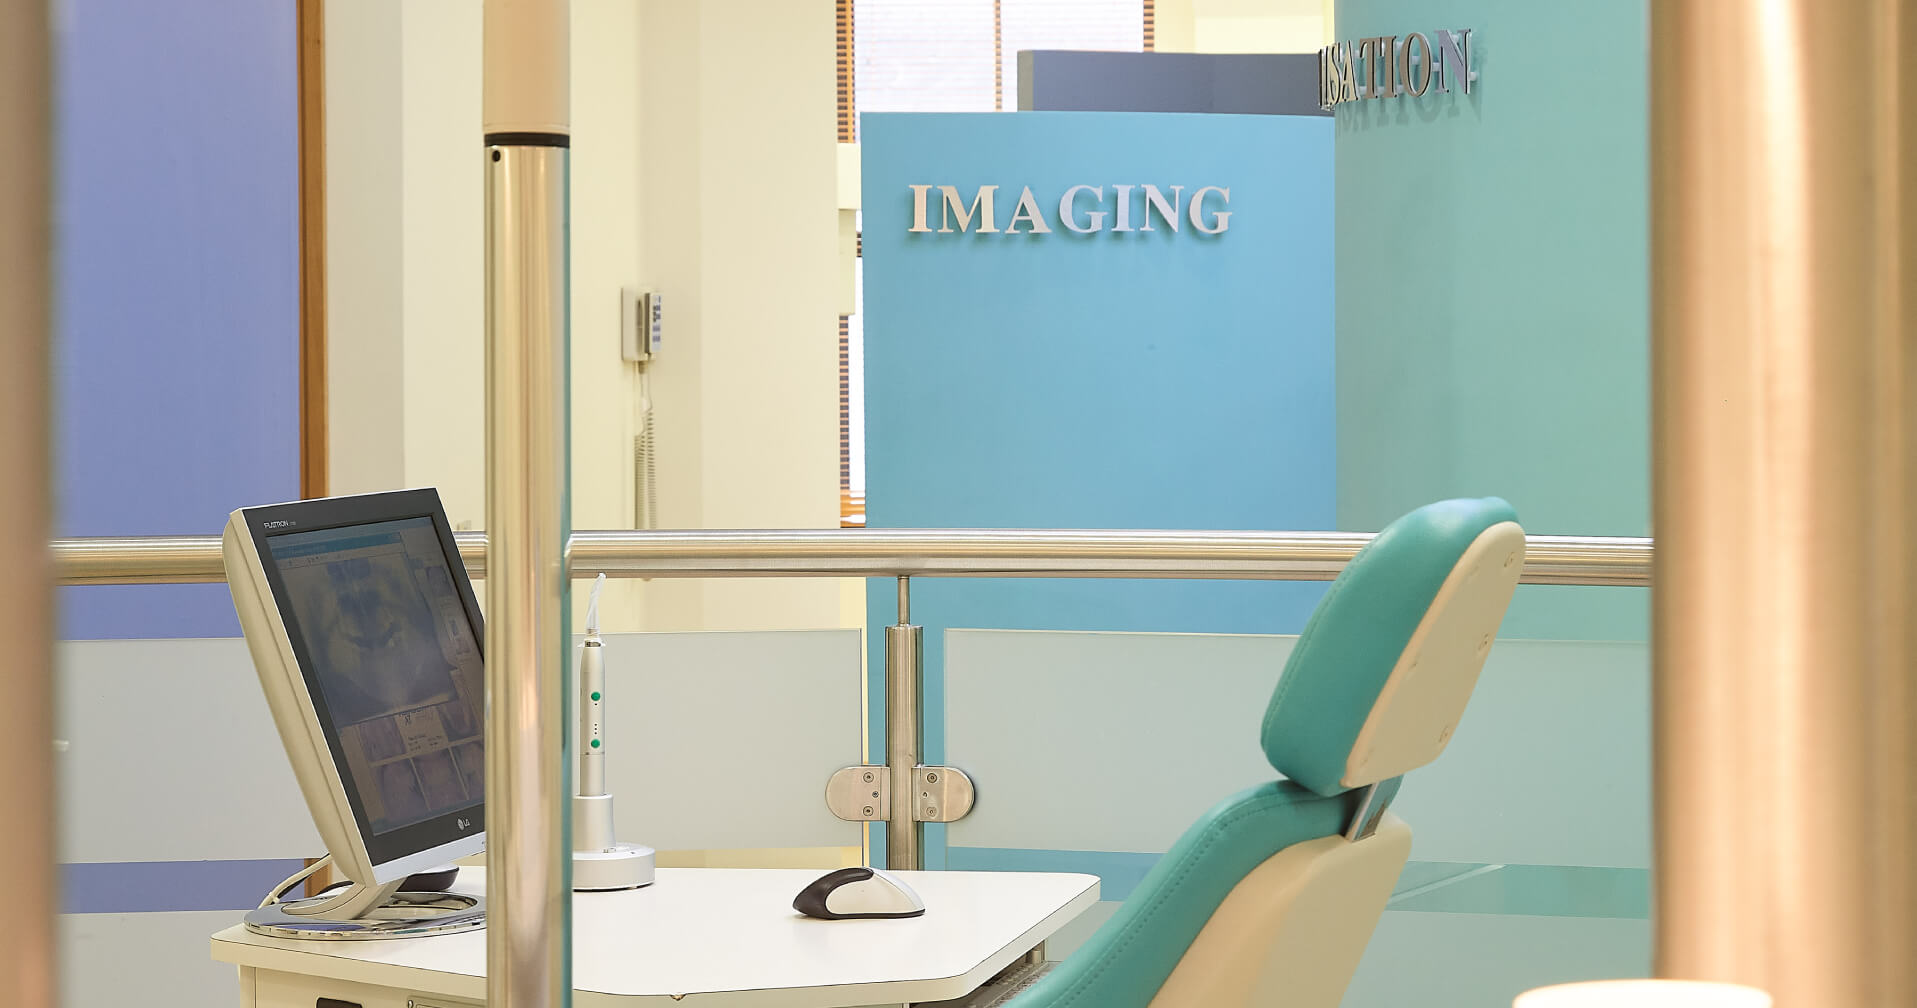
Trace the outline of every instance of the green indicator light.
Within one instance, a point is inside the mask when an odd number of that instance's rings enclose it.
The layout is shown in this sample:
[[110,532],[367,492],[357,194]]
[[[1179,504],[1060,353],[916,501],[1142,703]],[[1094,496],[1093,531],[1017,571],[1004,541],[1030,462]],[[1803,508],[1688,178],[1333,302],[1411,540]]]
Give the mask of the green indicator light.
[[593,748],[599,748],[602,742],[598,739],[594,739],[590,741]]
[[601,700],[601,694],[596,691],[590,694],[590,699],[595,702]]

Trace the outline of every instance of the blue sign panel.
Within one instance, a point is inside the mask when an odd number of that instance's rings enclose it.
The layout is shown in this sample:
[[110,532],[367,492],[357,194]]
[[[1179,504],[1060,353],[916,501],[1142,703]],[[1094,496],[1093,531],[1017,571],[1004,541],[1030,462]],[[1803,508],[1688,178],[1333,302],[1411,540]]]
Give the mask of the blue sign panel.
[[[1336,500],[1332,293],[1332,123],[1327,119],[1284,116],[1022,113],[866,115],[862,135],[867,516],[871,527],[980,527],[1317,530],[1333,528]],[[1321,583],[926,579],[914,583],[913,619],[927,627],[926,757],[943,759],[940,640],[947,627],[1296,633],[1325,588]],[[895,622],[894,593],[888,583],[871,591],[870,626]]]

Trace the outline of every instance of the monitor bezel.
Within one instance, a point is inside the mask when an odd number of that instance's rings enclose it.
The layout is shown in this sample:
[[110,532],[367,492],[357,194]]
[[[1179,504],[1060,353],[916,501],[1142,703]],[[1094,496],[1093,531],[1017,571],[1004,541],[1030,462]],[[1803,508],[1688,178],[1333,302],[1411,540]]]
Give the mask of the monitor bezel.
[[[352,778],[341,741],[314,670],[314,663],[273,556],[269,541],[278,536],[420,518],[430,518],[471,628],[483,663],[485,654],[485,630],[483,616],[436,489],[424,488],[345,497],[325,498],[240,509],[252,545],[265,594],[271,599],[285,642],[303,683],[317,735],[326,745],[334,773],[350,809],[351,827],[376,873],[382,867],[436,848],[483,836],[485,825],[485,798],[418,822],[376,834],[371,828],[357,782]],[[480,712],[482,741],[484,737],[484,703]]]

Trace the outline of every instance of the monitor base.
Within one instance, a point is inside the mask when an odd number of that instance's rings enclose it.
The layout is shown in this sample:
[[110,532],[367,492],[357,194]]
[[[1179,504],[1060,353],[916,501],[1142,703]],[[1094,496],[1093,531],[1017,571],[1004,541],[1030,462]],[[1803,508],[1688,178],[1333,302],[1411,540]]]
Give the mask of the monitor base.
[[441,892],[395,892],[384,902],[351,919],[331,918],[298,912],[309,899],[274,903],[248,913],[244,920],[245,928],[254,933],[272,937],[311,940],[372,940],[441,935],[482,928],[485,924],[485,906],[481,897]]

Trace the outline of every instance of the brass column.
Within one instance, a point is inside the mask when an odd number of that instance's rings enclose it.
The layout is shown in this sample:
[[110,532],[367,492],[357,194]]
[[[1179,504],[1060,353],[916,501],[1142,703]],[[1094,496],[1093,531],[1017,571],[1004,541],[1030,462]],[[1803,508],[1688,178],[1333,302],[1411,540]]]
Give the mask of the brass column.
[[0,1005],[49,1008],[55,1004],[55,804],[53,782],[52,561],[45,541],[51,532],[49,438],[49,166],[50,132],[48,3],[0,4],[0,134],[9,137],[13,153],[0,162],[0,481],[0,641],[5,641],[4,694],[0,694],[0,862],[8,866],[8,912],[0,917]]
[[1772,991],[1779,1008],[1865,1008],[1917,1004],[1917,856],[1914,679],[1917,675],[1917,459],[1917,226],[1917,149],[1917,8],[1902,0],[1671,0],[1652,4],[1652,280],[1653,286],[1656,968],[1660,976],[1742,982]]

